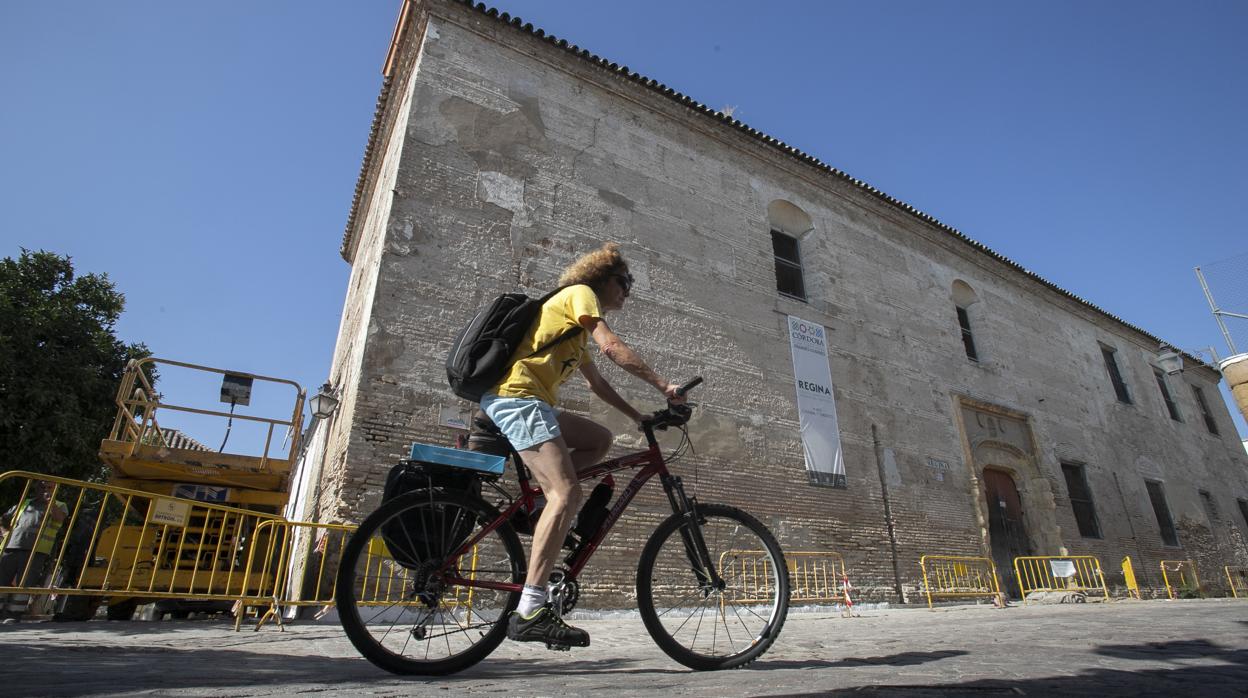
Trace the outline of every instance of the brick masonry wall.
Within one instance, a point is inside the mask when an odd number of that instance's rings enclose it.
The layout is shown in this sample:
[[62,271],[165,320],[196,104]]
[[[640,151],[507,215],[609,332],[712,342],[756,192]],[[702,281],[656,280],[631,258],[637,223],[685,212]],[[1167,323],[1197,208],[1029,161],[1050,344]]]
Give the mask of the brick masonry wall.
[[[334,372],[354,387],[330,446],[322,483],[323,511],[349,521],[377,506],[385,470],[416,440],[448,444],[454,433],[437,425],[441,407],[467,408],[446,390],[442,364],[453,334],[490,296],[512,289],[551,289],[563,265],[607,239],[622,242],[638,282],[626,310],[608,320],[659,371],[675,380],[706,375],[691,433],[698,452],[673,469],[695,485],[699,499],[741,506],[761,518],[789,550],[835,550],[844,554],[856,586],[870,598],[895,598],[893,566],[883,506],[886,490],[896,530],[899,580],[909,593],[922,583],[918,560],[925,553],[976,555],[986,550],[979,479],[985,443],[970,443],[959,422],[963,403],[988,404],[1020,416],[1029,434],[1016,467],[1036,553],[1098,553],[1109,572],[1129,553],[1142,571],[1179,552],[1213,563],[1248,562],[1242,534],[1222,536],[1220,547],[1184,533],[1182,551],[1162,549],[1142,478],[1163,480],[1175,519],[1204,519],[1195,490],[1208,488],[1221,498],[1222,528],[1236,528],[1234,497],[1248,497],[1248,465],[1224,404],[1214,404],[1222,436],[1207,434],[1187,382],[1217,394],[1213,375],[1193,370],[1169,379],[1186,421],[1170,421],[1153,380],[1151,340],[983,254],[936,227],[520,31],[461,6],[432,1],[411,77],[405,123],[388,141],[380,185],[361,228]],[[826,325],[849,488],[837,491],[806,484],[785,314]],[[637,552],[668,507],[656,484],[641,495],[584,575],[587,604],[630,605]],[[800,243],[809,303],[777,296],[767,204],[790,201],[813,221]],[[1060,469],[1061,460],[1084,463],[1104,533],[1100,540],[1079,538]],[[640,446],[629,425],[573,381],[564,389],[564,408],[606,423],[617,435],[615,455]],[[951,295],[958,279],[974,290],[973,323],[982,361],[965,359]],[[654,391],[600,359],[604,374],[638,407],[658,407]],[[1117,404],[1102,362],[1100,344],[1115,347],[1135,404]]]

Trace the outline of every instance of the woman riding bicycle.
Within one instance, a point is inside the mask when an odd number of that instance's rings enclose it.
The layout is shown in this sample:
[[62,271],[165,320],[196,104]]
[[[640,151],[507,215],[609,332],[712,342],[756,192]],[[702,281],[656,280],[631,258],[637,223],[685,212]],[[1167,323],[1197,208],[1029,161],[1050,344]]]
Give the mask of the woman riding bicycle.
[[[623,369],[655,387],[672,403],[684,402],[677,392],[679,386],[662,378],[610,329],[603,318],[605,313],[622,309],[634,281],[616,243],[608,243],[578,259],[564,271],[558,283],[563,288],[543,305],[538,320],[513,355],[519,357],[496,386],[482,397],[481,408],[507,437],[541,487],[547,502],[535,526],[525,582],[518,608],[507,621],[509,639],[588,647],[589,633],[565,624],[547,603],[547,580],[584,498],[576,472],[602,461],[612,444],[612,432],[594,421],[554,409],[560,387],[578,368],[594,394],[638,423],[643,415],[618,394],[593,364],[587,349],[587,336],[592,336],[601,353]],[[581,331],[541,353],[538,349],[579,327]]]

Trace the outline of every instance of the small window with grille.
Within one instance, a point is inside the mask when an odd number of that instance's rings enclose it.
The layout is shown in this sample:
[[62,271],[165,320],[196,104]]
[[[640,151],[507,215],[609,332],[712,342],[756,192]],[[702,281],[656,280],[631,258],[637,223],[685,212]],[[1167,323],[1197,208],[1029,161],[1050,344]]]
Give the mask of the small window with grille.
[[806,300],[799,246],[799,241],[795,238],[777,230],[772,230],[771,234],[773,246],[778,291],[782,294],[800,300]]
[[1154,367],[1154,372],[1158,387],[1171,419],[1175,421],[1182,421],[1178,408],[1169,390],[1165,375],[1160,369]]
[[1067,484],[1069,498],[1079,531],[1081,536],[1087,538],[1102,538],[1090,490],[1087,483],[1084,466],[1072,463],[1062,463],[1061,467]]
[[1195,398],[1201,413],[1207,429],[1211,435],[1218,435],[1219,431],[1216,422],[1211,413],[1202,389],[1198,386],[1192,386]]
[[1125,404],[1133,404],[1118,364],[1116,357],[1116,350],[1106,346],[1102,345],[1101,349],[1106,368],[1108,374],[1116,394],[1118,401]]

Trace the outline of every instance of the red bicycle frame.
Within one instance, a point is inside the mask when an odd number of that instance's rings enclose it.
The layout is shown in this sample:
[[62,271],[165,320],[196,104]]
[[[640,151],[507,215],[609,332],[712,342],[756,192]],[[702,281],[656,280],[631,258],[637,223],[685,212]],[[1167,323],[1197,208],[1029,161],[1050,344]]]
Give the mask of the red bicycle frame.
[[[658,474],[675,512],[685,511],[688,505],[678,478],[672,478],[652,429],[646,425],[645,432],[649,445],[647,450],[602,462],[577,473],[579,482],[593,480],[627,468],[641,468],[621,493],[594,535],[577,547],[569,563],[568,573],[570,578],[575,579],[588,562],[599,545],[645,483]],[[531,483],[527,470],[516,453],[512,451],[511,457],[516,465],[521,491],[519,497],[497,517],[455,551],[439,571],[444,574],[447,582],[455,585],[518,592],[522,590],[523,584],[466,579],[460,575],[454,563],[480,541],[522,509],[531,513],[542,491]]]

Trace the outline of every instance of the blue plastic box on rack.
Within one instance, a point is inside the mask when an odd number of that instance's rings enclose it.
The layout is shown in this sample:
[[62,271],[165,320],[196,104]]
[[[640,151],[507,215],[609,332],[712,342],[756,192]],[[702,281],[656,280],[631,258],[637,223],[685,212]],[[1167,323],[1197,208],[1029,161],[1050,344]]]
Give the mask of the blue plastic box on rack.
[[504,471],[505,457],[470,451],[418,443],[412,443],[410,460],[434,463],[467,469],[494,475],[501,475]]

